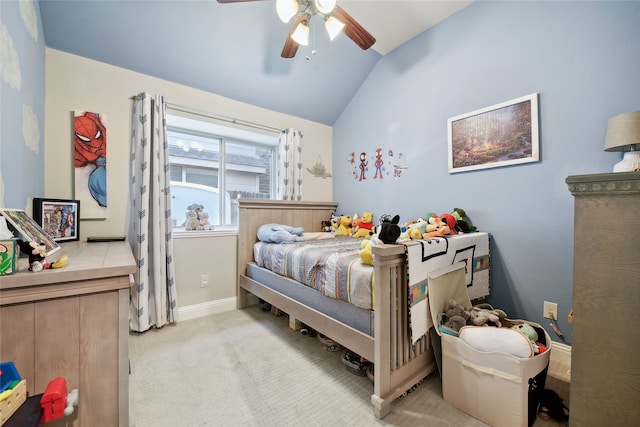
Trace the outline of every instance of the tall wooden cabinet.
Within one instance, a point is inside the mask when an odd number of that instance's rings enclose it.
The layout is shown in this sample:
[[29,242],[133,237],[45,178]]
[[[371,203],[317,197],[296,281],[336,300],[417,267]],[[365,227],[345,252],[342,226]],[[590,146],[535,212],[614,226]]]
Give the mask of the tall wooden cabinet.
[[36,273],[26,271],[26,260],[20,260],[20,272],[10,276],[0,276],[0,360],[14,362],[22,378],[27,379],[27,390],[30,395],[42,393],[50,380],[59,376],[66,378],[68,389],[79,389],[79,404],[76,412],[64,421],[64,425],[77,427],[94,426],[128,426],[129,408],[128,404],[129,372],[128,322],[129,288],[132,283],[131,274],[135,272],[135,262],[127,242],[99,243],[81,243],[71,242],[63,244],[62,252],[51,255],[51,262],[63,254],[69,255],[69,264],[62,269],[41,271]]
[[570,425],[583,427],[592,426],[631,426],[640,424],[640,172],[630,172],[575,176],[566,179],[569,189],[575,197],[575,212],[573,306],[574,312],[571,366],[570,403]]

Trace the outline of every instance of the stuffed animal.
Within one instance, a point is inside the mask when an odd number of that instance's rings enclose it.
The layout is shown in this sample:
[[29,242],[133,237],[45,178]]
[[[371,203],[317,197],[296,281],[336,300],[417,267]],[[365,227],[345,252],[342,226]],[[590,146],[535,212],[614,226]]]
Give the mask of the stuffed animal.
[[192,204],[187,207],[187,211],[195,211],[196,215],[196,217],[199,217],[199,214],[204,210],[204,206],[201,204],[193,203],[195,204]]
[[17,242],[22,253],[28,255],[29,261],[28,271],[38,272],[44,269],[57,269],[66,266],[68,262],[68,256],[64,255],[54,262],[49,264],[45,257],[45,246],[32,241],[28,242],[19,239]]
[[339,227],[340,216],[336,216],[334,212],[330,220],[333,234],[334,233],[336,233]]
[[212,230],[213,228],[209,221],[209,215],[207,212],[203,211],[199,213],[198,218],[198,224],[197,229],[200,230]]
[[197,230],[199,224],[196,210],[191,209],[186,211],[186,219],[183,225],[186,231],[188,231]]
[[373,221],[373,212],[363,212],[362,218],[358,222],[353,229],[354,232],[353,235],[354,238],[359,238],[368,237],[375,232]]
[[347,215],[342,215],[338,218],[337,225],[338,223],[338,228],[336,232],[336,236],[350,236],[352,233],[352,217]]
[[304,241],[304,237],[302,237],[304,230],[302,227],[295,227],[279,224],[265,224],[260,226],[257,232],[258,239],[263,242],[276,243],[290,243]]
[[524,334],[526,336],[527,336],[532,343],[536,343],[538,340],[538,334],[534,328],[530,325],[526,323],[520,323],[522,324],[517,324],[512,327],[512,328],[517,330]]
[[454,235],[457,233],[455,233],[457,221],[453,215],[449,214],[443,214],[439,216],[440,219],[446,223],[450,230],[449,233],[450,235]]
[[429,223],[426,227],[426,231],[423,235],[423,239],[427,239],[437,237],[443,237],[450,234],[450,229],[446,222],[436,215],[432,214],[428,220]]
[[380,223],[376,228],[378,231],[369,238],[362,241],[361,244],[360,257],[363,264],[373,265],[373,260],[372,247],[376,245],[385,244],[395,244],[401,233],[400,228],[398,225],[400,217],[396,215],[392,218],[387,214],[381,216]]
[[493,309],[490,305],[486,304],[480,304],[472,308],[470,312],[470,316],[471,324],[477,326],[491,325],[499,327],[502,327],[503,322],[507,316],[505,312],[499,309]]
[[465,211],[460,208],[454,208],[454,209],[451,215],[456,219],[456,228],[458,232],[462,232],[464,233],[476,231],[477,227],[473,226]]
[[372,247],[382,242],[373,236],[371,238],[362,240],[360,247],[361,247],[359,254],[362,264],[373,265],[373,260]]
[[439,323],[445,327],[457,332],[464,326],[465,326],[470,318],[470,312],[464,308],[461,304],[457,303],[454,299],[449,299],[447,307],[444,313],[439,316]]
[[403,230],[399,238],[400,241],[418,240],[422,239],[422,235],[426,232],[426,228],[428,223],[424,218],[419,218],[408,223],[403,224]]
[[387,244],[391,244],[396,243],[401,234],[401,230],[398,224],[400,219],[399,215],[395,215],[392,219],[387,213],[381,217],[381,221],[379,226],[378,239]]

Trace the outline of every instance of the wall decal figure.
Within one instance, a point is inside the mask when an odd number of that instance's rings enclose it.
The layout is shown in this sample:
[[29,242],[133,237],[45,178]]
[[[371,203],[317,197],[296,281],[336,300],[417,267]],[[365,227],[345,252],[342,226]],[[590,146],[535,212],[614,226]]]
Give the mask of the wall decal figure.
[[359,168],[360,170],[359,181],[366,180],[365,172],[368,164],[368,162],[366,158],[366,154],[365,152],[361,152],[360,157],[360,164]]
[[375,166],[375,172],[374,179],[378,179],[378,176],[381,180],[383,177],[383,167],[384,163],[382,159],[382,148],[377,148],[376,151],[374,166]]

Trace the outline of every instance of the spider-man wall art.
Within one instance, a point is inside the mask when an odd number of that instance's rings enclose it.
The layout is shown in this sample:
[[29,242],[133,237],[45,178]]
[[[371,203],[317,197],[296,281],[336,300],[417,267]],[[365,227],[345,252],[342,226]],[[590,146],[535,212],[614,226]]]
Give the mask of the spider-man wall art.
[[106,127],[103,122],[104,116],[91,112],[75,112],[74,123],[74,155],[76,198],[83,199],[87,215],[94,218],[105,217],[104,212],[107,206],[107,181],[106,177],[107,145]]

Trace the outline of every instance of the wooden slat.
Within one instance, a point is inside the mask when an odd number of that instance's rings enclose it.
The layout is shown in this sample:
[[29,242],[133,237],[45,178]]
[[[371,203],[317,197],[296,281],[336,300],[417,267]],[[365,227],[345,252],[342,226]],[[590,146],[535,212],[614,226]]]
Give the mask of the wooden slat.
[[118,326],[118,306],[119,302],[118,293],[114,292],[109,292],[84,296],[80,300],[80,359],[83,365],[80,375],[80,387],[83,407],[93,409],[89,411],[79,411],[82,425],[96,426],[101,425],[118,425]]
[[[68,389],[79,388],[80,357],[79,352],[80,326],[79,317],[79,296],[47,301],[42,301],[35,304],[35,341],[38,346],[35,352],[35,393],[43,393],[51,380],[57,377],[62,377],[66,379]],[[71,419],[73,427],[79,427],[83,409],[79,405],[78,412],[78,417]],[[90,407],[84,406],[84,411],[88,411]]]
[[27,303],[11,306],[2,307],[0,311],[0,361],[5,362],[13,362],[15,366],[22,378],[27,380],[27,392],[34,395],[35,389],[35,319],[34,304]]

